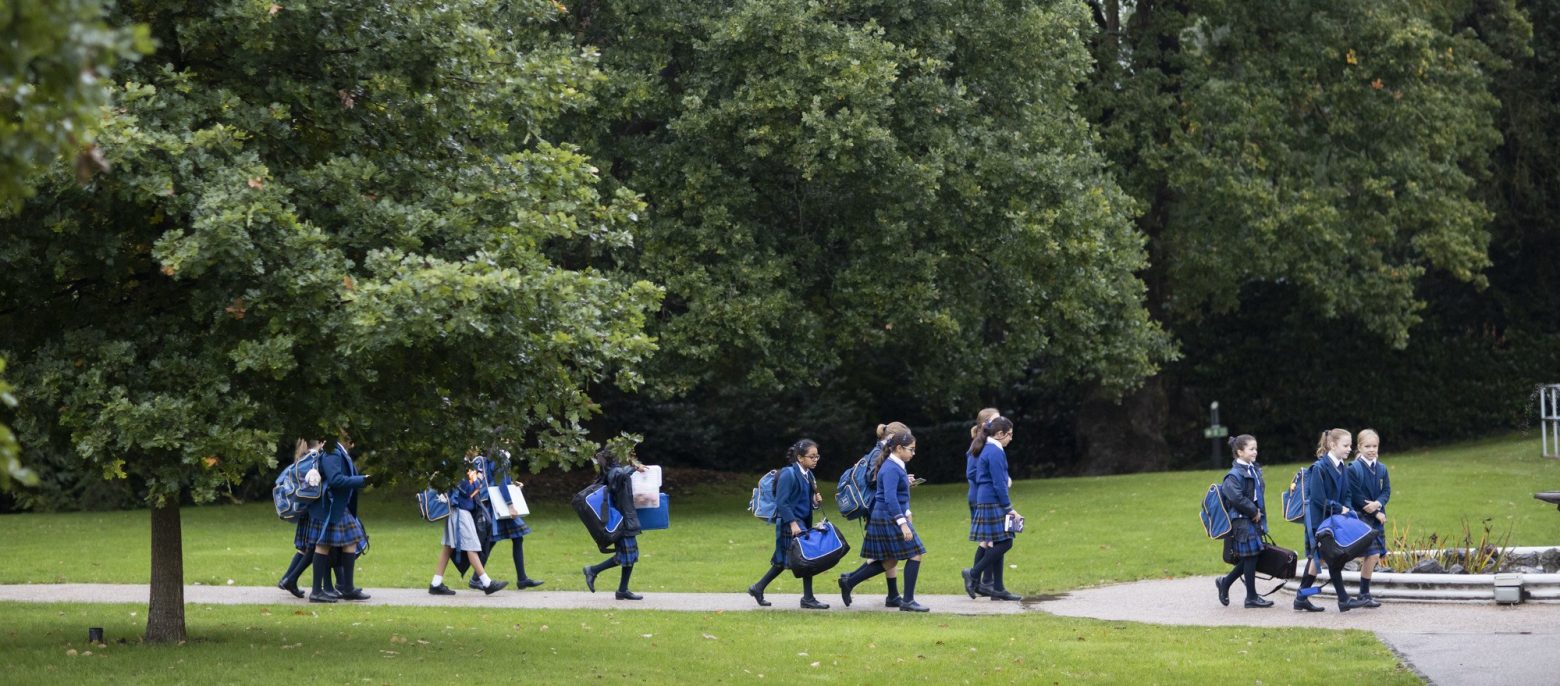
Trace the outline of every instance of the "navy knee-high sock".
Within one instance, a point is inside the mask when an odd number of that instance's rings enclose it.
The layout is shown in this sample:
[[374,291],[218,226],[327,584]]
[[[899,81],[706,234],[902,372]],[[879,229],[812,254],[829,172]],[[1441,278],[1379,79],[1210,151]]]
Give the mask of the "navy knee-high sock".
[[1243,579],[1247,592],[1247,599],[1260,597],[1256,590],[1255,579],[1256,569],[1258,558],[1254,556],[1243,558],[1239,567],[1242,573]]
[[1242,558],[1233,565],[1231,571],[1224,576],[1222,580],[1223,585],[1228,587],[1234,583],[1239,578],[1243,575],[1245,558]]
[[309,565],[312,561],[312,555],[306,556],[300,552],[296,552],[282,578],[283,582],[291,580],[295,583],[302,573]]
[[347,593],[357,590],[353,580],[357,555],[355,552],[347,552],[343,551],[341,554],[341,562],[338,568],[338,587],[341,593]]
[[975,553],[971,569],[974,569],[978,567],[988,551],[987,547],[978,545]]
[[512,539],[512,558],[516,571],[516,583],[522,583],[528,579],[525,569],[525,565],[523,545],[523,537]]
[[618,591],[626,594],[629,590],[629,581],[635,565],[624,565],[622,568]]
[[316,593],[320,593],[325,590],[329,582],[328,578],[331,572],[329,559],[329,555],[316,552],[313,556],[313,565],[312,590]]
[[1349,596],[1344,586],[1342,576],[1342,564],[1335,566],[1329,563],[1328,568],[1330,578],[1330,582],[1333,587],[1338,600],[1342,602],[1348,599]]
[[904,575],[905,583],[903,599],[906,604],[914,601],[914,593],[920,564],[920,560],[909,560],[904,565]]
[[[342,556],[341,548],[332,547],[327,557],[327,574],[325,580],[325,589],[341,593],[351,590],[349,586],[345,585],[342,572],[340,568]],[[332,573],[334,577],[334,586],[332,582]]]
[[602,562],[590,567],[594,574],[598,574],[617,565],[616,557],[614,555],[613,557],[609,557]]
[[888,598],[895,598],[900,597],[900,593],[898,585],[898,577],[889,577],[886,579],[887,585],[887,590]]
[[993,591],[1006,592],[1004,577],[1006,567],[1005,562],[1006,551],[998,555],[998,561],[991,566],[990,570],[993,579],[992,584]]
[[979,578],[988,570],[993,570],[999,565],[1005,554],[1013,545],[1012,539],[997,542],[991,547],[976,568],[972,569],[972,576]]
[[854,570],[847,578],[846,585],[853,588],[862,582],[884,572],[884,568],[881,561],[871,561]]
[[803,591],[803,598],[814,598],[813,585],[813,577],[809,576],[802,579]]
[[783,572],[784,567],[777,565],[772,565],[755,585],[758,591],[761,592],[776,578]]

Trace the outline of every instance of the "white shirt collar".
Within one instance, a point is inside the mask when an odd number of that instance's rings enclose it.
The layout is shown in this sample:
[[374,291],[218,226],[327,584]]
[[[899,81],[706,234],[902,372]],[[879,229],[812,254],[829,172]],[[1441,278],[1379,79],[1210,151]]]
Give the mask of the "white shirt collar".
[[800,461],[793,464],[797,467],[801,474],[805,475],[809,473],[810,471],[802,465]]
[[1367,467],[1375,467],[1377,460],[1375,459],[1368,458],[1364,456],[1360,456],[1359,459],[1365,463]]
[[1329,452],[1327,456],[1333,468],[1336,469],[1341,466],[1343,461],[1339,458],[1333,455]]
[[905,469],[906,467],[905,463],[901,459],[894,455],[891,455],[887,458],[891,461],[897,464],[901,469]]
[[986,441],[988,445],[995,445],[1000,448],[1002,447],[1000,441],[991,437],[987,437]]

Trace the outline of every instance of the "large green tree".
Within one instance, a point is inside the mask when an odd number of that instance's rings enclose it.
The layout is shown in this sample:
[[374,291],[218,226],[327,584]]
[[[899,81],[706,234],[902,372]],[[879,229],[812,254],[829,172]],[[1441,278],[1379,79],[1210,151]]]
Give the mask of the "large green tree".
[[[1504,62],[1461,21],[1468,8],[1401,0],[1374,3],[1092,0],[1096,67],[1086,97],[1122,185],[1142,204],[1137,226],[1149,242],[1149,308],[1172,333],[1200,325],[1206,315],[1238,308],[1243,289],[1256,284],[1277,284],[1303,292],[1303,303],[1325,321],[1348,317],[1372,334],[1402,347],[1425,304],[1418,287],[1430,271],[1483,286],[1491,214],[1476,196],[1498,136],[1490,74]],[[1125,404],[1092,403],[1080,421],[1084,433],[1106,439],[1087,443],[1091,465],[1110,464],[1127,452],[1145,455],[1138,467],[1164,464],[1165,389],[1156,377]],[[1488,2],[1485,10],[1508,12],[1510,2]]]
[[1143,246],[1131,223],[1135,205],[1118,189],[1074,100],[1089,71],[1087,8],[1072,2],[997,2],[742,0],[698,4],[591,1],[571,4],[571,27],[581,45],[600,49],[611,81],[591,116],[568,120],[570,136],[610,163],[616,180],[645,194],[652,214],[626,270],[664,284],[668,293],[653,327],[662,346],[648,373],[660,398],[688,404],[685,415],[712,428],[684,452],[750,454],[753,441],[784,443],[797,426],[878,422],[890,411],[945,418],[1020,383],[1049,384],[1085,378],[1119,390],[1152,373],[1167,354],[1165,338],[1143,309]]
[[140,0],[122,3],[118,21],[150,25],[158,50],[118,81],[98,143],[111,167],[84,186],[60,168],[15,217],[4,221],[0,254],[0,341],[22,389],[17,425],[28,445],[82,459],[108,478],[127,478],[141,486],[152,517],[152,588],[147,640],[184,639],[179,505],[211,498],[220,486],[273,462],[278,444],[297,436],[348,432],[366,449],[359,466],[374,474],[421,473],[491,435],[526,446],[532,464],[570,463],[588,454],[580,422],[596,410],[587,388],[597,382],[636,383],[635,366],[654,346],[643,332],[644,313],[659,295],[650,284],[624,281],[570,261],[627,248],[642,204],[627,190],[601,196],[597,169],[573,148],[541,137],[549,123],[586,104],[600,78],[591,55],[549,35],[558,9],[550,2],[348,1],[295,6],[241,1]]

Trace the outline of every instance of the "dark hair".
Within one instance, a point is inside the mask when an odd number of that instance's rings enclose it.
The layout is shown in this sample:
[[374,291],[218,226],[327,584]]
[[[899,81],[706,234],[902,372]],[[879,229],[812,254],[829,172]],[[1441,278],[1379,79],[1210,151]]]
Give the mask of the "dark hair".
[[599,472],[604,475],[618,464],[617,456],[608,448],[604,447],[595,452],[594,459]]
[[916,442],[912,433],[907,428],[905,431],[890,433],[879,443],[880,451],[872,467],[872,473],[875,475],[894,448],[911,445]]
[[788,464],[795,464],[810,449],[817,447],[818,444],[813,440],[804,438],[799,440],[787,449],[786,458]]
[[1228,439],[1227,442],[1233,454],[1241,450],[1248,445],[1256,441],[1254,436],[1247,434],[1242,434]]
[[975,428],[969,450],[970,455],[978,456],[986,443],[989,436],[1004,432],[1012,432],[1013,424],[1011,420],[1000,415],[996,415],[987,420],[982,424],[978,424]]

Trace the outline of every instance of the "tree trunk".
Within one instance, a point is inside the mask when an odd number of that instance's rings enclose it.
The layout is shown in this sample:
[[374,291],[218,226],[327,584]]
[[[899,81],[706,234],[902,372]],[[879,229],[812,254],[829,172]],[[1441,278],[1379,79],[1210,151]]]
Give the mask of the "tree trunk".
[[182,556],[182,535],[179,503],[176,496],[151,509],[151,582],[145,641],[149,643],[180,643],[186,641]]
[[1110,397],[1098,389],[1090,391],[1080,408],[1077,421],[1077,436],[1081,457],[1080,467],[1085,474],[1111,474],[1163,470],[1169,466],[1169,449],[1163,436],[1168,416],[1168,402],[1161,375],[1145,379],[1143,385],[1118,399]]

